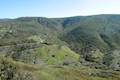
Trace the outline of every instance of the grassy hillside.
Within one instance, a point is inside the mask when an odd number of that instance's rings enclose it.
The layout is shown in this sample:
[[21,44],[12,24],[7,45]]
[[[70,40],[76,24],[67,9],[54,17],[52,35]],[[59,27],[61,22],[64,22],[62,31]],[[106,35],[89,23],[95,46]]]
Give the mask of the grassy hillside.
[[4,57],[2,54],[0,57],[0,67],[1,65],[0,70],[0,79],[3,80],[62,80],[60,79],[65,80],[118,80],[120,79],[119,75],[120,77],[120,72],[112,71],[112,72],[108,70],[104,71],[104,70],[97,69],[86,67],[80,66],[82,67],[68,66],[70,67],[66,66],[57,66],[51,65],[53,66],[47,65],[32,65],[19,62],[17,62],[12,59],[8,57]]
[[[118,50],[118,52],[120,48],[119,44],[120,46],[120,34],[119,36],[120,32],[120,22],[119,24],[120,16],[118,15],[96,15],[94,16],[89,16],[83,17],[79,17],[79,19],[78,19],[75,17],[65,19],[69,22],[72,18],[72,20],[76,19],[78,20],[75,22],[73,22],[69,23],[69,27],[67,22],[65,26],[66,27],[65,30],[71,30],[69,31],[62,36],[61,39],[67,42],[72,49],[78,53],[80,53],[81,57],[85,59],[87,61],[93,62],[96,61],[92,59],[96,58],[92,56],[100,57],[98,56],[103,55],[105,56],[101,56],[101,57],[103,61],[102,63],[104,64],[104,58],[106,58],[106,54],[113,53],[114,55],[113,51]],[[97,53],[95,52],[98,51]],[[71,28],[72,26],[72,30]],[[116,52],[115,54],[117,54]],[[118,62],[117,64],[119,64]],[[98,54],[99,53],[101,54]],[[117,59],[118,61],[118,58]],[[101,63],[101,60],[100,61]]]
[[13,19],[6,19],[0,20],[0,74],[1,80],[119,80],[120,78],[120,43],[120,15],[95,15],[93,16],[78,16],[74,17],[58,18],[33,17],[24,17]]

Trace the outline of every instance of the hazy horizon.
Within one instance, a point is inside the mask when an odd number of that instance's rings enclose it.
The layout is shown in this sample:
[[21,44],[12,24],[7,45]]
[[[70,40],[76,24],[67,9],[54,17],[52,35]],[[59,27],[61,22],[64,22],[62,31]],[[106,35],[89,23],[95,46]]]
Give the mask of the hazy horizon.
[[62,18],[73,17],[77,17],[82,16],[80,17],[84,16],[82,17],[87,16],[85,17],[89,16],[93,16],[104,15],[120,15],[120,14],[93,14],[89,15],[78,15],[68,16],[56,17],[52,17],[40,16],[25,16],[13,17],[8,18],[10,17],[2,18],[0,18],[1,19],[14,19],[27,17],[25,18],[29,17],[27,18],[32,17],[37,17],[50,18]]

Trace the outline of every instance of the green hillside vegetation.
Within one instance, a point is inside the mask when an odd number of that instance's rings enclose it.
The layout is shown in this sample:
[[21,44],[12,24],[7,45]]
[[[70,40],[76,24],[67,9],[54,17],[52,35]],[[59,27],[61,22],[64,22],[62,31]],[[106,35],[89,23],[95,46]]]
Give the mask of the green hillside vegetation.
[[79,61],[79,55],[73,51],[71,50],[66,46],[53,45],[51,46],[52,45],[48,46],[46,45],[41,48],[38,48],[36,51],[37,55],[36,53],[37,57],[39,57],[45,61],[46,63],[51,64],[64,64],[69,65],[70,63],[74,63]]
[[56,18],[34,17],[24,17],[13,19],[1,19],[0,22],[0,76],[1,80],[120,80],[120,25],[120,15],[96,15],[92,16],[80,16],[61,18]]
[[62,80],[60,79],[65,80],[114,80],[112,79],[117,80],[119,80],[120,79],[119,75],[120,77],[120,72],[112,71],[114,72],[112,72],[108,70],[105,71],[97,69],[85,67],[81,66],[82,67],[76,67],[70,66],[72,67],[64,66],[44,65],[34,65],[26,64],[21,62],[17,62],[12,59],[9,57],[10,58],[3,56],[5,55],[1,55],[0,58],[0,71],[1,71],[0,75],[0,79],[3,80]]

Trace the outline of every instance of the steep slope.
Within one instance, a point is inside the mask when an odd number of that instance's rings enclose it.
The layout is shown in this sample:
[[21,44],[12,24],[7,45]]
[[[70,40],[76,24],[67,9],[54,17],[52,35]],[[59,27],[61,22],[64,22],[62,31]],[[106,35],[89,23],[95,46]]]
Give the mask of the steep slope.
[[[92,62],[97,61],[92,59],[96,58],[100,58],[99,63],[100,61],[101,63],[102,59],[104,64],[104,60],[103,60],[106,55],[107,54],[111,53],[115,50],[119,50],[120,48],[120,34],[119,36],[120,32],[119,33],[120,29],[120,22],[119,24],[120,16],[118,15],[95,15],[97,16],[92,16],[82,17],[79,19],[77,23],[72,23],[73,24],[70,27],[70,28],[74,26],[75,28],[71,30],[64,35],[63,35],[61,39],[67,42],[68,42],[68,43],[72,49],[76,51],[76,52],[81,54],[84,59],[91,62],[92,60]],[[72,18],[68,18],[68,22],[70,19]],[[66,24],[68,24],[67,22]],[[72,24],[70,23],[68,23],[70,24]]]
[[[73,24],[70,22],[69,24],[72,24],[70,27],[70,28],[74,26],[74,29],[73,29],[66,34],[65,37],[65,38],[67,37],[73,39],[72,41],[77,42],[79,41],[79,45],[82,45],[79,47],[83,47],[83,46],[91,44],[91,45],[96,46],[96,47],[101,49],[102,51],[102,47],[119,48],[119,43],[120,45],[119,38],[120,38],[119,34],[120,26],[119,28],[120,23],[119,22],[120,16],[114,15],[97,15],[99,16],[95,16],[81,17],[80,19],[77,23],[73,23]],[[69,23],[65,23],[67,24]],[[69,28],[68,26],[67,28]],[[69,19],[68,20],[69,22]],[[74,41],[75,40],[77,41]]]

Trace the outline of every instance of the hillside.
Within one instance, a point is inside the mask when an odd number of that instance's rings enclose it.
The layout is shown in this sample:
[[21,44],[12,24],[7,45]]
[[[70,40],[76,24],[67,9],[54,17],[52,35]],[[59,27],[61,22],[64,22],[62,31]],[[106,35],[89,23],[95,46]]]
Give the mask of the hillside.
[[[120,15],[96,15],[92,16],[80,16],[61,18],[56,18],[34,17],[24,17],[13,19],[0,19],[0,53],[1,58],[0,66],[1,64],[0,71],[1,69],[0,74],[1,80],[109,80],[119,80],[120,78],[120,23]],[[25,76],[21,74],[26,74]],[[12,73],[12,75],[9,74]],[[28,76],[30,77],[25,77]]]

